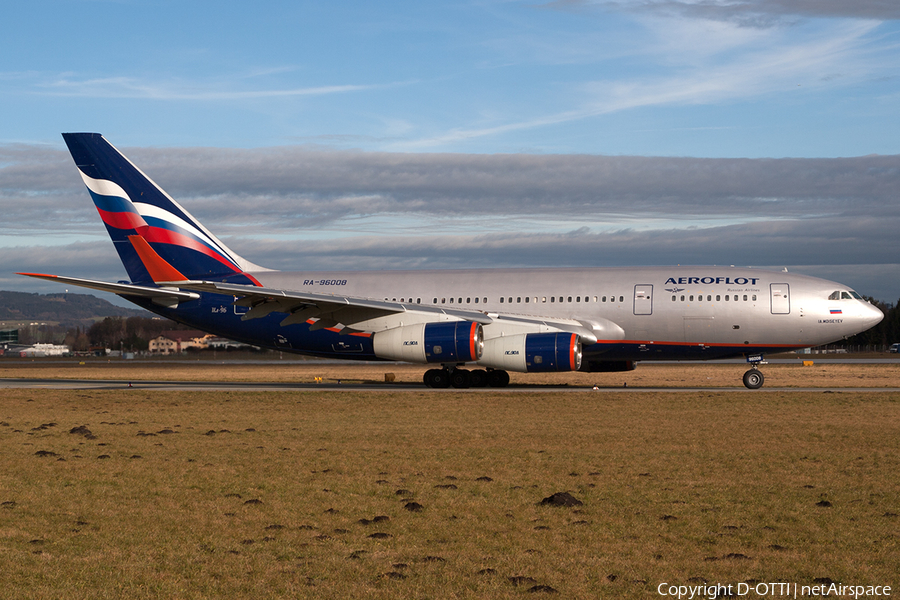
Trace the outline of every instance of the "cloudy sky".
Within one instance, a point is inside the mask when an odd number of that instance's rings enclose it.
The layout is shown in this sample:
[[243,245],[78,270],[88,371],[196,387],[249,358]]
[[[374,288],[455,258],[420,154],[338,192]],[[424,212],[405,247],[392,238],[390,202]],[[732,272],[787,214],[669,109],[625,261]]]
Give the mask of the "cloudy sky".
[[258,264],[280,269],[383,269],[550,265],[583,266],[726,264],[776,267],[841,281],[886,302],[900,299],[900,4],[894,0],[607,0],[407,2],[204,2],[157,0],[36,0],[6,6],[0,47],[0,289],[49,292],[58,287],[15,276],[14,271],[35,271],[116,280],[126,277],[58,133],[65,131],[100,131],[236,251]]

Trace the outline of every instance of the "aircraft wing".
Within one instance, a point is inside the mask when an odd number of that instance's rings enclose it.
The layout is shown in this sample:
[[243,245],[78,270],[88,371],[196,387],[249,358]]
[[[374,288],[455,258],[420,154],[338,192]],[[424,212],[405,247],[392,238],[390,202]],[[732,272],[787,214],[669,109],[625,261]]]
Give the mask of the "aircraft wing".
[[229,294],[239,298],[233,304],[250,308],[241,318],[245,320],[266,316],[272,312],[289,313],[281,325],[304,322],[310,319],[317,319],[312,326],[312,330],[343,324],[346,332],[367,330],[363,323],[369,324],[376,319],[406,313],[412,315],[433,316],[445,315],[479,323],[486,326],[494,324],[503,330],[512,329],[526,331],[565,331],[578,334],[586,344],[596,343],[598,332],[614,328],[621,331],[614,323],[585,322],[569,319],[548,319],[537,317],[491,313],[470,309],[380,300],[356,297],[266,288],[248,285],[200,281],[177,282],[178,287],[196,291]]
[[178,287],[195,291],[232,295],[239,297],[233,304],[250,308],[241,318],[245,320],[263,317],[273,312],[289,313],[280,325],[287,325],[318,318],[312,329],[332,326],[338,323],[351,327],[357,323],[400,313],[413,313],[449,316],[489,325],[494,320],[479,310],[458,309],[357,297],[284,290],[245,285],[203,281],[177,282]]

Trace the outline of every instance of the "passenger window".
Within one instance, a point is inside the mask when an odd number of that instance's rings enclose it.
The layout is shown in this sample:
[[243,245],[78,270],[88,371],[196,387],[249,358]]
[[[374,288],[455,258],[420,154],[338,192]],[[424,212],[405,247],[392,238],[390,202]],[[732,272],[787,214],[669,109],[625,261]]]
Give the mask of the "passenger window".
[[446,303],[446,299],[445,298],[441,298],[441,304],[445,304]]
[[555,297],[550,297],[550,302],[553,303],[555,302]]
[[689,301],[693,301],[694,300],[694,296],[692,295],[689,296]]
[[579,296],[576,297],[576,302],[581,302],[581,297]]
[[469,297],[466,298],[466,304],[471,303],[471,298]]
[[729,301],[730,300],[730,296],[728,295],[725,296],[725,301]]
[[512,303],[513,299],[512,301],[512,297],[509,297],[508,299],[508,303]]
[[529,303],[530,299],[530,297],[525,297],[525,302],[528,303]]
[[434,298],[433,299],[433,304],[437,304],[438,300],[436,297]]
[[716,302],[721,301],[721,295],[716,295]]
[[743,301],[747,301],[748,300],[748,296],[746,295],[747,294],[743,295]]
[[482,303],[486,303],[488,302],[488,298],[487,297],[483,297]]
[[421,304],[421,298],[417,298],[416,300],[416,304]]
[[707,301],[711,301],[712,300],[712,296],[711,295],[707,295]]
[[757,296],[755,295],[756,294],[752,295],[752,300],[755,301],[757,300]]
[[607,301],[607,297],[605,296],[602,297],[602,302],[606,303],[605,302]]
[[517,303],[521,303],[521,297],[517,297],[516,301]]
[[593,302],[598,302],[598,297],[596,296],[593,297]]
[[475,297],[474,302],[474,303],[478,303],[479,302],[479,298]]
[[500,299],[500,303],[503,303],[504,302],[504,298],[502,296]]
[[685,296],[683,295],[682,294],[681,299],[682,302],[685,301]]
[[572,297],[568,297],[567,301],[570,302],[572,302]]
[[672,299],[673,302],[676,301],[676,296],[674,295],[673,294]]
[[450,301],[449,303],[452,304],[454,303],[454,300],[451,296]]
[[619,302],[621,303],[624,302],[624,296],[620,296],[619,298]]

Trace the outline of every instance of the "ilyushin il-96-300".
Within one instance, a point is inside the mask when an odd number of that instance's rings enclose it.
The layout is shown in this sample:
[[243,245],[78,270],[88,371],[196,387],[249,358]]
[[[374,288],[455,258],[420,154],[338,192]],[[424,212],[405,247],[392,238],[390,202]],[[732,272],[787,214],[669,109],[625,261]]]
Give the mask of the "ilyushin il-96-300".
[[257,346],[335,359],[405,361],[429,366],[422,379],[428,387],[506,386],[511,372],[622,371],[633,369],[636,362],[659,360],[703,360],[744,356],[751,365],[742,380],[749,389],[761,387],[765,378],[757,367],[765,355],[830,343],[865,330],[880,322],[884,314],[849,287],[835,282],[782,271],[720,267],[680,267],[492,269],[318,272],[312,268],[294,272],[270,270],[252,263],[232,251],[98,133],[66,133],[62,135],[131,281],[114,283],[44,274],[27,275],[114,293],[150,311],[201,330]]

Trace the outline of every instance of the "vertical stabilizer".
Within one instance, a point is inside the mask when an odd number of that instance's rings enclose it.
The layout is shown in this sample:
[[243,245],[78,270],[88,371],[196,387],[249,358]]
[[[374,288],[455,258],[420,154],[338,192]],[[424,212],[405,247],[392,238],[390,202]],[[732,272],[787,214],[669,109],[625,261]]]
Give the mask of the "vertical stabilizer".
[[154,280],[136,248],[143,247],[128,238],[141,237],[163,261],[190,279],[219,278],[266,270],[242,258],[228,248],[164,191],[98,133],[64,133],[64,139],[123,263],[132,281],[138,283],[148,283]]

